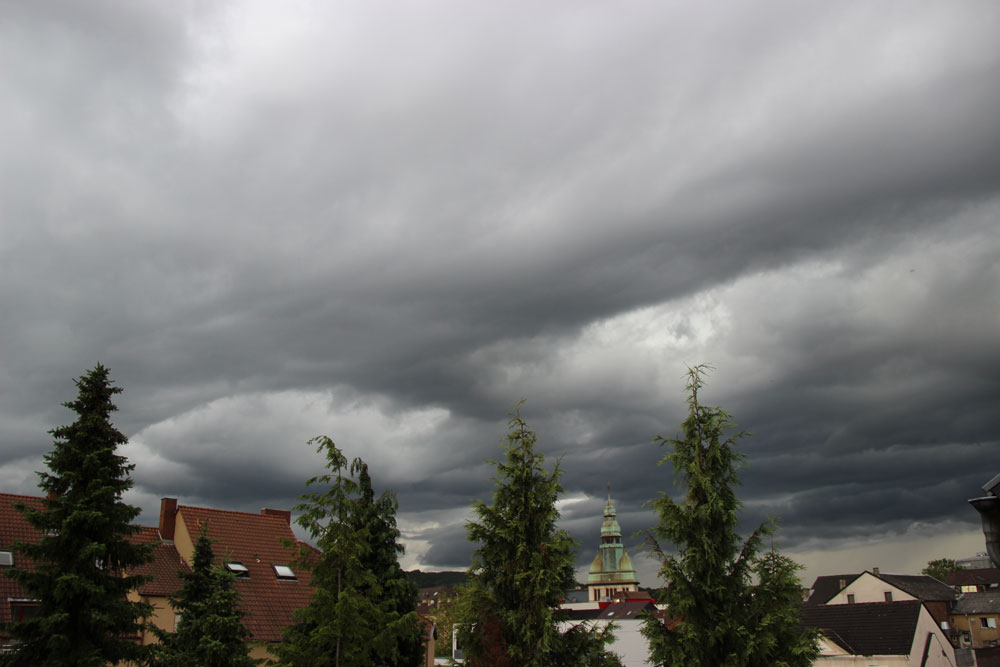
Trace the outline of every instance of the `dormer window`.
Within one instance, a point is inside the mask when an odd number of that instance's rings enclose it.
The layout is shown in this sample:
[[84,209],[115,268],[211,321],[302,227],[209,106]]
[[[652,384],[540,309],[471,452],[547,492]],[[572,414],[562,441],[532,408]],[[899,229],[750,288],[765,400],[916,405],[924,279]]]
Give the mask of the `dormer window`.
[[249,569],[240,562],[230,562],[225,564],[225,569],[232,573],[238,578],[249,578]]
[[278,580],[297,580],[297,577],[292,569],[286,565],[280,565],[274,564],[272,567]]

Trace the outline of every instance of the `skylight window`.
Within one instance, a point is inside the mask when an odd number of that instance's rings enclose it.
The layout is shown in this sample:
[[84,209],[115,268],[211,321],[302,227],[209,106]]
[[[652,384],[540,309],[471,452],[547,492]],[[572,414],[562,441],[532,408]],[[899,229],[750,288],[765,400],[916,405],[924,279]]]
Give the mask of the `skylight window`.
[[12,551],[8,550],[0,550],[0,567],[11,567],[13,564],[13,555]]
[[249,570],[246,566],[239,562],[230,562],[225,564],[225,568],[239,578],[249,578]]
[[278,580],[296,580],[297,578],[294,572],[289,566],[274,564],[272,567]]

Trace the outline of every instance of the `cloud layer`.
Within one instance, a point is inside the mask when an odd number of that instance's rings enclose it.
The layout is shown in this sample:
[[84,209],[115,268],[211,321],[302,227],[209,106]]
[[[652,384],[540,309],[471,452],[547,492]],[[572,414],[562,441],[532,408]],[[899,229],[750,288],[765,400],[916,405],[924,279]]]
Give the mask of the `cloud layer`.
[[[390,7],[375,4],[110,2],[17,4],[0,24],[0,385],[0,480],[5,490],[32,493],[50,429],[70,419],[60,403],[72,397],[71,379],[101,360],[123,387],[116,424],[130,436],[138,502],[152,523],[160,496],[227,508],[290,507],[323,460],[304,443],[321,432],[370,464],[377,485],[397,491],[412,567],[464,567],[471,551],[462,528],[472,499],[486,497],[508,410],[519,399],[550,461],[562,456],[565,524],[583,541],[580,562],[589,561],[609,481],[627,532],[652,525],[644,501],[675,487],[652,438],[673,435],[683,417],[683,372],[690,363],[714,364],[706,393],[748,431],[742,494],[748,522],[780,515],[782,544],[806,555],[867,541],[902,559],[913,534],[975,534],[978,521],[964,501],[997,471],[1000,311],[1000,9],[992,2],[846,2],[820,7],[791,2],[735,3],[722,10],[678,2],[501,4],[432,2]],[[966,555],[928,541],[927,558]]]

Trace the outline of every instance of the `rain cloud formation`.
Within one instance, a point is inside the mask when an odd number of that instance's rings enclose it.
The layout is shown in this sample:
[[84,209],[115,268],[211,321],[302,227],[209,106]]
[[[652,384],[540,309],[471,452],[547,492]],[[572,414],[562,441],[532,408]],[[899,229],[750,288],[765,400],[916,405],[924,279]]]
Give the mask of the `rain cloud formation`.
[[[684,416],[684,370],[695,363],[713,364],[703,398],[728,410],[747,432],[741,491],[747,528],[766,517],[780,517],[778,545],[806,566],[805,576],[870,568],[915,572],[932,558],[970,556],[983,549],[976,513],[964,502],[1000,469],[1000,5],[990,0],[805,3],[788,0],[715,4],[688,2],[323,2],[95,0],[3,3],[0,28],[0,491],[33,494],[52,428],[71,420],[72,379],[101,361],[122,388],[115,423],[128,437],[135,487],[128,498],[155,524],[161,496],[219,508],[291,507],[324,462],[305,441],[321,433],[369,463],[376,485],[397,492],[408,568],[458,569],[470,563],[464,527],[473,498],[488,499],[508,413],[519,399],[550,466],[562,456],[562,524],[581,540],[580,565],[593,558],[608,483],[626,534],[651,527],[655,519],[644,503],[660,492],[678,492],[653,437],[674,435]],[[642,584],[655,585],[648,562]]]

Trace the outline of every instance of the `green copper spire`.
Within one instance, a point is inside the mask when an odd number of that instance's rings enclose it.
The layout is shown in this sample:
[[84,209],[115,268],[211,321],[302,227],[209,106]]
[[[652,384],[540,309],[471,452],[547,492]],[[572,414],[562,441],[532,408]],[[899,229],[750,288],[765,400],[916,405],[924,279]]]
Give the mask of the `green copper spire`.
[[601,542],[596,556],[590,568],[588,576],[588,587],[592,591],[591,600],[610,596],[608,591],[637,590],[638,581],[635,570],[622,544],[620,526],[616,518],[616,509],[611,499],[609,483],[607,502],[604,509],[604,519],[601,530]]

